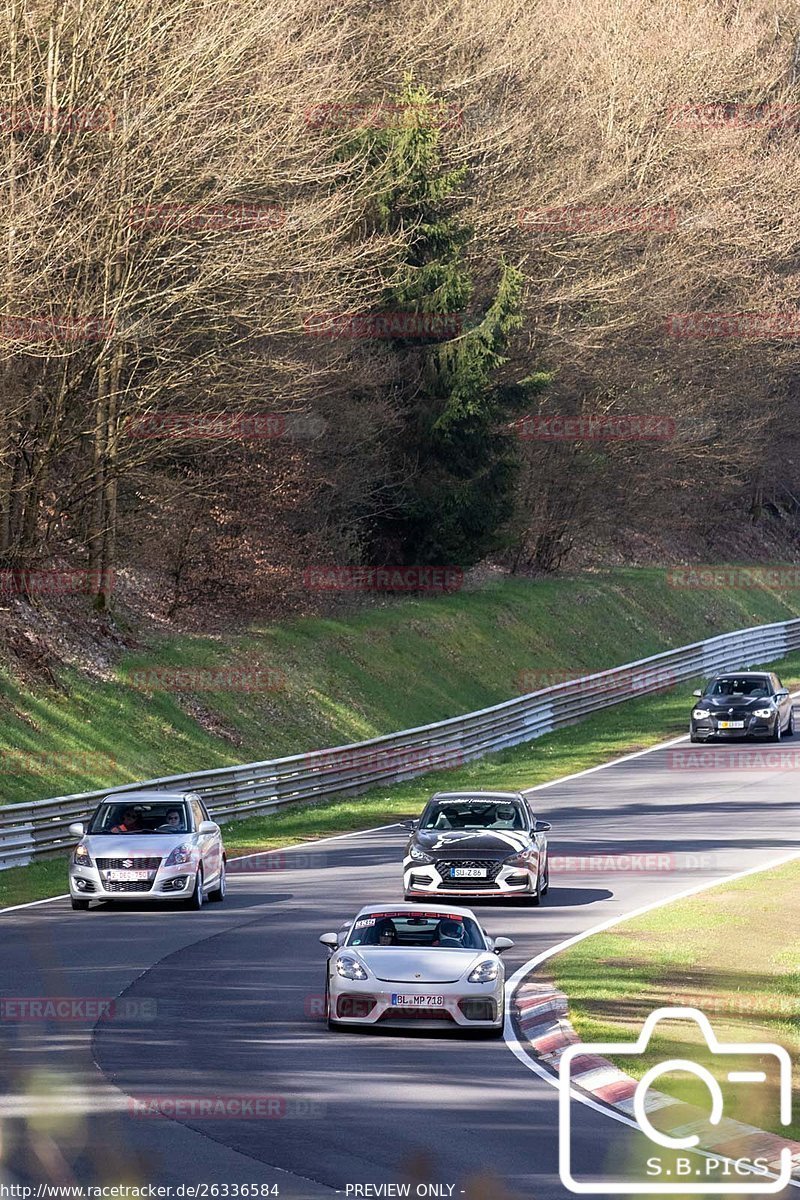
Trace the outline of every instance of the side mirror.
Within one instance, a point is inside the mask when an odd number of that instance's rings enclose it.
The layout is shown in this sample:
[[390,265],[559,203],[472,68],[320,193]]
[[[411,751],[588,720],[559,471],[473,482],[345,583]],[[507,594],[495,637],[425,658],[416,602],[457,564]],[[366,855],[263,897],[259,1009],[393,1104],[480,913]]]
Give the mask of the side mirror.
[[781,699],[786,698],[790,695],[788,688],[783,688],[776,692],[776,697]]
[[69,834],[79,839],[85,837],[85,825],[81,822],[76,822],[69,825]]
[[401,823],[403,828],[410,832],[414,832],[418,828],[419,824],[419,820],[406,820]]
[[494,941],[494,950],[496,953],[500,953],[514,946],[513,940],[506,937],[497,937]]
[[198,834],[213,834],[218,831],[218,827],[215,822],[208,820],[203,820],[200,824],[198,830]]
[[338,947],[338,938],[336,933],[325,933],[319,937],[319,942],[332,950],[336,950]]
[[543,821],[537,820],[535,821],[534,832],[545,832],[551,830],[552,827],[550,822]]
[[699,689],[695,689],[692,693],[693,696],[698,698],[702,697],[703,692]]

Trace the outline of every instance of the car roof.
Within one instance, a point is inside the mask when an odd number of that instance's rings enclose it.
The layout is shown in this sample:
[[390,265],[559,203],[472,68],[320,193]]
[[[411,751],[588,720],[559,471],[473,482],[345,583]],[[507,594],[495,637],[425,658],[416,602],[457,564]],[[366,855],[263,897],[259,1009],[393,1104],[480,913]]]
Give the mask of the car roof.
[[711,677],[711,681],[728,677],[761,679],[770,677],[772,673],[768,671],[745,671],[729,670],[719,672]]
[[466,791],[456,792],[437,792],[430,799],[435,800],[450,799],[457,800],[497,800],[512,801],[519,800],[524,801],[524,797],[520,792]]
[[430,904],[424,901],[417,903],[388,901],[363,906],[356,915],[354,920],[374,912],[425,912],[443,916],[452,914],[470,918],[477,921],[475,914],[470,908],[448,904]]
[[112,802],[118,802],[122,804],[157,803],[177,803],[184,802],[194,794],[189,792],[174,792],[151,790],[142,790],[116,794],[110,794],[104,797],[101,803]]

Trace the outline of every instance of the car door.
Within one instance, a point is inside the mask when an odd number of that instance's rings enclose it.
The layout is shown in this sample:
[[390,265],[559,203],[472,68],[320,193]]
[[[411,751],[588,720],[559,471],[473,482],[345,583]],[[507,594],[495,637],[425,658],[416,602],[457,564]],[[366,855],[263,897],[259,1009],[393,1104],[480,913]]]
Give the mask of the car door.
[[[216,833],[199,834],[198,840],[203,867],[204,879],[207,883],[217,878],[221,868],[221,843],[219,827],[215,826]],[[199,799],[193,798],[191,803],[195,826],[198,831],[202,822],[211,820]]]
[[781,724],[784,728],[788,724],[792,710],[793,703],[792,698],[778,676],[774,674],[771,678],[775,691],[779,693],[783,691],[788,693],[784,696],[779,696],[777,700],[781,714]]

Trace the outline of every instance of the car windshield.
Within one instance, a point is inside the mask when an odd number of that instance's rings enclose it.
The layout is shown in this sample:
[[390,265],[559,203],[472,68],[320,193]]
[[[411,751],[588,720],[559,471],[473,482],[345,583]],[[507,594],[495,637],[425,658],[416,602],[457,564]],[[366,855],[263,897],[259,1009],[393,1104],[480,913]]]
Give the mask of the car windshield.
[[467,830],[476,829],[521,830],[528,828],[520,802],[501,801],[441,800],[430,803],[425,810],[420,821],[419,828],[425,830]]
[[190,828],[188,809],[186,803],[174,802],[139,804],[108,802],[101,804],[91,820],[88,830],[88,834],[170,834],[187,832]]
[[476,950],[486,949],[486,944],[478,924],[473,919],[456,914],[392,912],[386,911],[361,915],[354,923],[347,942],[347,946],[364,946],[432,948],[446,948]]
[[705,695],[712,696],[732,696],[763,697],[773,694],[768,680],[763,677],[751,677],[746,676],[738,677],[731,676],[717,679],[710,686]]

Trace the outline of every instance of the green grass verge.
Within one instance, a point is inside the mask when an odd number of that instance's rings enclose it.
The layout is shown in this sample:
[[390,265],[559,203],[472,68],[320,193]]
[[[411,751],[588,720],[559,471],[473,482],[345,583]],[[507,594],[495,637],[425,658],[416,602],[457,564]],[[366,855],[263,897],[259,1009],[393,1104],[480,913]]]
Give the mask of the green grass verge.
[[[338,833],[362,829],[417,815],[432,791],[458,788],[511,789],[530,787],[606,762],[623,754],[642,749],[686,731],[693,683],[689,682],[667,692],[635,699],[594,714],[580,723],[518,747],[489,756],[457,768],[431,773],[418,779],[389,787],[377,788],[359,796],[310,804],[291,804],[271,814],[228,823],[224,830],[225,845],[230,855],[275,848]],[[63,893],[65,880],[64,859],[44,861],[0,872],[0,907]],[[787,685],[800,685],[800,654],[786,658],[777,664]],[[540,806],[546,816],[546,796]]]
[[[634,1040],[646,1016],[660,1006],[685,1005],[706,1013],[720,1042],[769,1042],[784,1046],[794,1062],[794,1124],[788,1128],[780,1125],[773,1064],[763,1063],[771,1078],[769,1085],[728,1085],[725,1078],[732,1062],[709,1053],[698,1028],[691,1023],[659,1025],[646,1053],[636,1058],[616,1058],[618,1066],[636,1078],[657,1063],[678,1057],[706,1065],[724,1088],[726,1116],[800,1141],[800,957],[796,932],[800,924],[800,862],[796,862],[705,891],[583,940],[547,963],[555,983],[569,998],[570,1018],[582,1039],[589,1042]],[[708,1109],[707,1088],[687,1074],[674,1073],[659,1080],[656,1089]],[[736,1060],[737,1069],[754,1069],[753,1061]]]
[[[669,588],[662,569],[627,569],[540,581],[502,580],[475,591],[434,598],[391,600],[334,618],[304,619],[252,629],[245,636],[167,638],[153,634],[142,650],[124,655],[113,678],[104,681],[71,669],[60,672],[57,686],[28,688],[0,669],[0,803],[18,802],[338,745],[450,717],[502,701],[534,687],[523,674],[549,671],[564,678],[617,665],[728,630],[795,616],[800,612],[800,595],[759,589],[706,593]],[[148,669],[269,669],[286,684],[274,690],[205,690],[197,684],[184,684],[184,690],[140,689],[129,684],[132,670]]]

